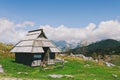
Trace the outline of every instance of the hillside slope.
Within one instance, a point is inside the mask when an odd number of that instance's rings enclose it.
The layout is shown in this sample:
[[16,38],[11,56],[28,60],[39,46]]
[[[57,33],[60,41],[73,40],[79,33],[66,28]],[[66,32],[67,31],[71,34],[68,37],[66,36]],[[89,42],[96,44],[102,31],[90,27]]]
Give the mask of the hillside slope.
[[[62,67],[62,63],[56,63],[58,64],[48,66],[44,68],[42,67],[32,67],[16,63],[13,54],[9,53],[9,51],[12,47],[14,45],[10,45],[1,43],[0,46],[0,52],[1,50],[0,57],[0,66],[1,64],[3,68],[5,73],[3,75],[1,72],[0,77],[0,78],[2,77],[3,79],[7,77],[11,78],[12,77],[17,78],[21,78],[41,80],[120,80],[120,68],[119,66],[111,67],[110,68],[106,66],[102,63],[98,63],[90,61],[85,61],[82,59],[77,57],[63,56],[59,56],[57,57],[65,59],[66,63],[65,62],[64,67]],[[72,75],[73,77],[65,76],[61,78],[52,78],[48,76],[52,74],[65,75]]]
[[8,58],[12,57],[10,58],[14,57],[14,54],[10,53],[10,51],[13,46],[12,44],[8,44],[0,43],[0,59]]
[[[103,40],[90,44],[89,45],[85,47],[86,53],[88,55],[92,55],[94,52],[98,54],[100,53],[105,54],[119,54],[120,52],[120,41],[118,41],[111,39],[105,39],[107,40]],[[74,53],[82,53],[82,51],[83,47],[79,47],[79,48],[72,49],[71,51]]]
[[105,39],[107,40],[98,41],[100,42],[93,43],[87,46],[87,49],[88,53],[93,53],[93,52],[107,54],[113,54],[111,53],[116,54],[120,53],[120,42],[112,39]]
[[[61,63],[57,63],[56,65],[51,65],[44,68],[40,67],[31,67],[20,64],[14,62],[14,59],[6,59],[0,60],[0,64],[4,65],[3,66],[4,72],[5,70],[5,76],[4,74],[0,74],[0,77],[7,77],[24,78],[28,78],[40,80],[120,80],[120,68],[119,66],[111,67],[110,68],[106,66],[102,63],[97,63],[89,61],[85,61],[80,58],[72,57],[65,57],[63,58],[67,61],[64,65],[64,67],[61,67]],[[48,76],[53,74],[62,75],[71,75],[74,77],[68,77],[56,78],[52,78]]]

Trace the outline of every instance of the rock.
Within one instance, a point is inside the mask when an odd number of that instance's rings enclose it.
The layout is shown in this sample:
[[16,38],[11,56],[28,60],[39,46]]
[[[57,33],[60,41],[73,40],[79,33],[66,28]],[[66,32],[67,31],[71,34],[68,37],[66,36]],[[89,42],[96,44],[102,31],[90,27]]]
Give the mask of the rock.
[[76,57],[79,57],[84,59],[85,60],[93,60],[92,57],[87,57],[82,54],[77,54]]
[[51,68],[44,68],[44,70],[49,70]]
[[64,74],[66,75],[56,74],[51,74],[47,76],[50,76],[48,77],[55,78],[60,78],[64,77],[69,78],[73,78],[73,76],[72,75]]
[[111,75],[115,78],[119,77],[115,74],[113,74]]
[[25,71],[24,74],[28,75],[27,71],[26,73]]
[[71,75],[64,74],[66,75],[63,75],[67,78],[73,78],[73,76]]
[[24,75],[28,75],[28,73],[26,72],[18,72],[17,74],[19,75],[24,74]]
[[60,74],[51,74],[47,76],[50,76],[48,77],[55,78],[62,78],[64,76]]
[[0,73],[4,73],[4,71],[2,67],[2,65],[0,65]]
[[18,75],[22,73],[20,72],[17,73]]
[[114,64],[107,62],[104,63],[109,67],[116,66]]
[[1,78],[0,80],[22,80],[24,79],[16,78]]
[[89,67],[91,65],[87,64],[85,65],[83,66],[85,67]]
[[95,62],[98,62],[98,59],[95,59]]
[[74,57],[75,55],[72,53],[70,53],[70,56]]
[[57,58],[56,58],[55,62],[63,62],[64,60],[65,59]]
[[9,77],[5,78],[0,78],[0,80],[37,80],[39,79],[34,79],[22,78],[12,78]]
[[85,57],[84,55],[83,59],[86,60],[92,60],[92,57]]
[[66,54],[58,54],[61,56],[66,56]]
[[74,56],[78,57],[82,57],[80,58],[86,57],[82,54],[78,54]]
[[64,63],[67,63],[69,61],[64,61]]

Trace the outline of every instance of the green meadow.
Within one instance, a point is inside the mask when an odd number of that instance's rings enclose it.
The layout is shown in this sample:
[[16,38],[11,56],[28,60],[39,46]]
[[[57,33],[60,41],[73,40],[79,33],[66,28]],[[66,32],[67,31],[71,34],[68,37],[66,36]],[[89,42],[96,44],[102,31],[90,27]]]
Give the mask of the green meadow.
[[[94,62],[89,61],[85,61],[81,59],[69,57],[66,57],[65,60],[67,61],[64,65],[64,67],[61,66],[61,63],[56,63],[58,64],[48,66],[44,68],[42,67],[32,67],[16,63],[13,58],[9,58],[3,59],[0,60],[0,63],[3,67],[5,73],[1,73],[0,76],[1,77],[8,77],[23,78],[23,79],[26,78],[26,79],[28,78],[42,80],[120,80],[120,66],[110,67],[105,66],[104,64],[100,63],[99,64]],[[72,78],[70,77],[54,78],[48,77],[50,76],[47,76],[51,74],[59,74],[63,75],[68,74],[66,75],[70,75],[74,76]]]
[[[0,64],[4,70],[4,73],[0,73],[0,78],[8,78],[6,77],[13,78],[19,78],[25,80],[29,79],[46,80],[120,80],[120,66],[108,67],[102,62],[97,63],[92,61],[86,61],[80,58],[76,57],[64,56],[65,57],[57,56],[61,58],[62,58],[66,61],[67,61],[64,65],[64,67],[62,67],[61,63],[59,63],[52,65],[47,66],[43,68],[44,67],[32,67],[16,63],[14,57],[14,53],[11,53],[9,52],[11,48],[14,45],[7,45],[0,43]],[[74,77],[67,77],[65,76],[61,78],[52,78],[48,76],[51,74],[67,75],[71,75]]]

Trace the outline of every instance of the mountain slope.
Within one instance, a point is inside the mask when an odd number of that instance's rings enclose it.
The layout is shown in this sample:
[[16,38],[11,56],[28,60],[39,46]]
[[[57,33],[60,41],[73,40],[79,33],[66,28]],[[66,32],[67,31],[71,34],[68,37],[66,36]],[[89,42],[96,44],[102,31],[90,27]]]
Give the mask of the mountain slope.
[[107,40],[98,41],[100,42],[93,43],[87,46],[87,49],[88,53],[95,53],[93,52],[106,54],[119,53],[120,51],[120,50],[118,50],[120,47],[120,42],[112,39],[105,39]]
[[[90,44],[87,46],[85,48],[87,55],[92,55],[94,52],[100,54],[98,53],[107,54],[119,54],[120,52],[120,42],[116,40],[110,39],[105,39],[107,40],[103,40]],[[81,53],[82,51],[82,47],[78,48],[76,48],[71,51],[74,53],[79,53],[77,52]]]

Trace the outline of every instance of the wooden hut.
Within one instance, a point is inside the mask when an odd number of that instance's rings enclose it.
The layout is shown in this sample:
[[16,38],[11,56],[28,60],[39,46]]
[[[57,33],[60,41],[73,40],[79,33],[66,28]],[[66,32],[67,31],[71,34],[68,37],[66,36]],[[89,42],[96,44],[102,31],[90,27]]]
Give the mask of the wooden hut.
[[37,29],[39,30],[34,30],[30,31],[26,34],[25,38],[21,40],[21,41],[17,43],[11,51],[12,52],[16,53],[15,54],[15,61],[19,63],[26,64],[24,65],[36,66],[40,66],[46,64],[52,64],[50,63],[54,64],[55,57],[55,53],[57,53],[62,52],[49,40],[48,40],[44,32],[43,33],[43,29]]

